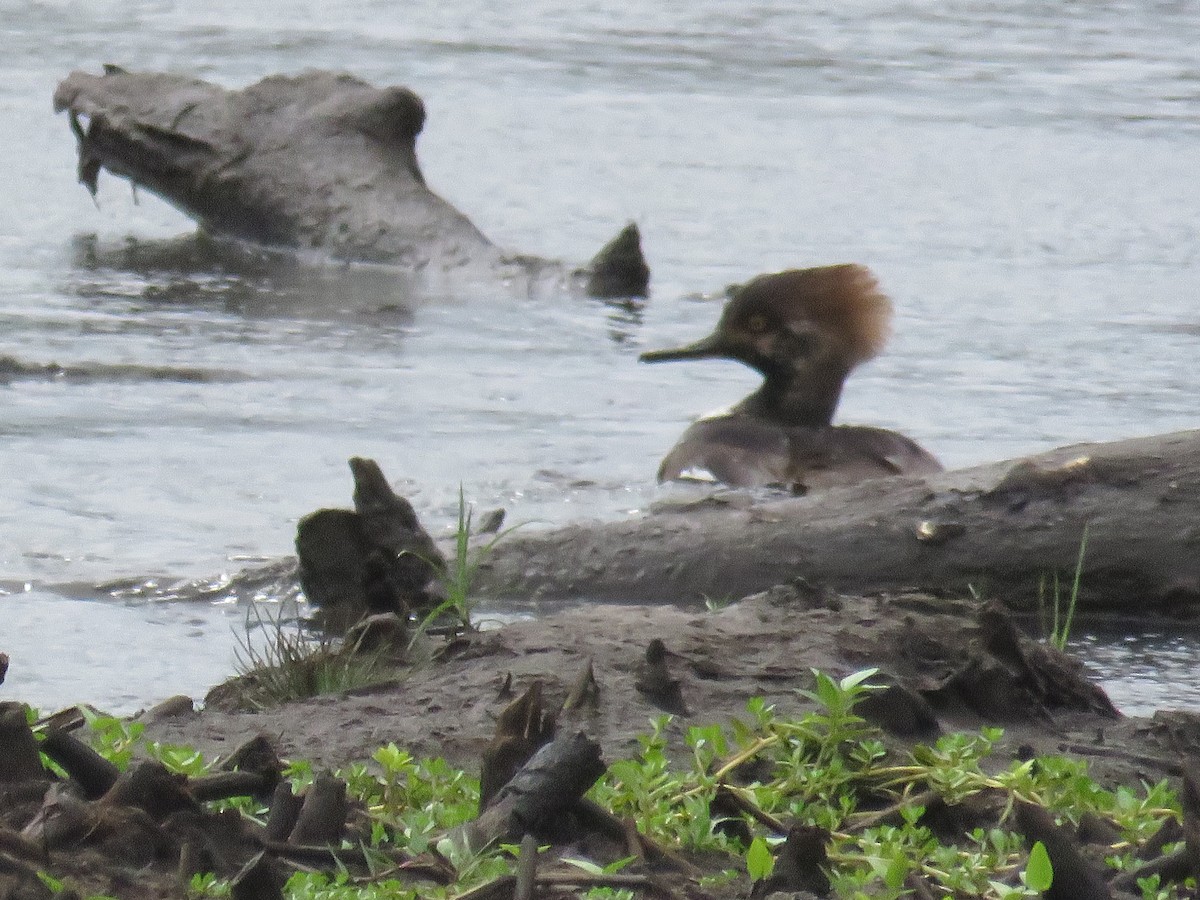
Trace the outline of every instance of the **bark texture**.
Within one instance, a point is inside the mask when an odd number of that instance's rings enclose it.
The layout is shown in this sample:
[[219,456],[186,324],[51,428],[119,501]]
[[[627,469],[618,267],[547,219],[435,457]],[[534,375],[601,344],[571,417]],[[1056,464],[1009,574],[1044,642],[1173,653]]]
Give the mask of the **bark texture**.
[[734,599],[801,578],[852,594],[912,588],[960,593],[973,591],[1025,608],[1035,603],[1042,579],[1049,597],[1056,573],[1062,595],[1068,594],[1087,528],[1079,600],[1082,609],[1191,615],[1200,603],[1200,430],[1113,442],[1075,445],[1023,459],[917,478],[893,477],[801,497],[756,500],[730,491],[693,502],[664,504],[643,517],[614,523],[574,525],[548,532],[514,535],[498,543],[480,568],[476,592],[491,597],[691,603]]

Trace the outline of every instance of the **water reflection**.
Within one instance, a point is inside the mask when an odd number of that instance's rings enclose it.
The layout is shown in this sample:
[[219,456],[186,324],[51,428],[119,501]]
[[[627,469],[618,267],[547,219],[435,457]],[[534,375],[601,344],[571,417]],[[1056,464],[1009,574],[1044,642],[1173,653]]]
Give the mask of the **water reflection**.
[[647,300],[634,298],[622,298],[603,301],[607,308],[608,338],[617,345],[626,345],[635,343],[644,321],[644,316]]
[[130,237],[118,242],[103,241],[95,234],[76,235],[72,241],[73,275],[65,290],[87,301],[104,301],[119,298],[141,301],[155,307],[179,307],[222,312],[250,318],[292,317],[310,319],[348,319],[366,321],[383,318],[394,324],[411,323],[414,309],[431,299],[431,286],[423,275],[397,268],[299,259],[294,253],[277,252],[232,241],[220,240],[200,232],[168,239],[146,240]]

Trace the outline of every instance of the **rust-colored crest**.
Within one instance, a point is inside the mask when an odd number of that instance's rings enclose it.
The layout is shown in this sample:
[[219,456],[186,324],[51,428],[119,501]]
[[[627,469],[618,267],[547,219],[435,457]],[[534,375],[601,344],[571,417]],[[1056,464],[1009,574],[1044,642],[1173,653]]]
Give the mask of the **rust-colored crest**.
[[855,263],[786,271],[756,277],[738,290],[732,305],[745,311],[763,303],[780,310],[788,320],[805,319],[827,334],[833,335],[843,345],[849,364],[855,365],[876,356],[883,348],[890,333],[892,306],[888,297],[881,291],[873,274],[864,266]]

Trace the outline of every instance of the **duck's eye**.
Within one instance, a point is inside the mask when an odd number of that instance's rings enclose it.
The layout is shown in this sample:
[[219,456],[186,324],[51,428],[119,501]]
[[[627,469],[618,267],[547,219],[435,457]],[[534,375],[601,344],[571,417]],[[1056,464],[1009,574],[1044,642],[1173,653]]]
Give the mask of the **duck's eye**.
[[748,317],[746,321],[746,326],[747,330],[753,333],[761,333],[765,331],[768,325],[766,317],[760,313],[755,313]]
[[819,345],[819,341],[816,335],[808,332],[789,332],[789,352],[793,355],[799,357],[805,357],[813,355],[817,350]]

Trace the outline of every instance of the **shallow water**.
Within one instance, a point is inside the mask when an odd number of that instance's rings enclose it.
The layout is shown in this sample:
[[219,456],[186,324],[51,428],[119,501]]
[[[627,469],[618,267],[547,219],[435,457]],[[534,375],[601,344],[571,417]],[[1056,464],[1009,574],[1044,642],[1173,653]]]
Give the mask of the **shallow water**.
[[[120,708],[209,684],[231,667],[238,616],[219,603],[165,611],[102,587],[112,579],[217,579],[254,560],[289,552],[297,518],[316,508],[350,502],[349,456],[373,456],[435,530],[454,521],[459,487],[481,508],[507,506],[511,521],[556,522],[627,515],[654,501],[653,469],[690,418],[743,396],[756,379],[732,363],[637,366],[638,351],[696,337],[712,326],[722,286],[776,268],[850,260],[871,264],[897,303],[896,334],[887,353],[852,377],[841,418],[900,428],[956,467],[1078,441],[1139,435],[1195,426],[1200,185],[1194,171],[1200,120],[1199,10],[1189,3],[899,2],[760,4],[555,4],[341,2],[337,4],[23,3],[0,0],[6,52],[0,60],[0,181],[6,200],[0,212],[0,585],[10,592],[0,642],[15,658],[5,691],[44,705],[69,696]],[[308,67],[344,68],[378,83],[405,83],[423,95],[430,115],[418,149],[427,180],[501,245],[575,262],[586,260],[627,219],[639,221],[654,274],[650,302],[630,309],[513,285],[416,284],[391,270],[313,266],[220,248],[195,238],[189,221],[161,202],[102,175],[97,206],[75,181],[74,138],[49,106],[54,84],[75,67],[97,72],[103,62],[199,75],[230,86]],[[1195,644],[1183,637],[1177,653],[1154,657],[1177,705],[1200,705],[1188,683]],[[1097,649],[1094,660],[1139,703],[1152,690],[1134,658]],[[93,647],[124,647],[133,634],[145,640],[119,667]],[[30,647],[94,665],[43,664]]]

